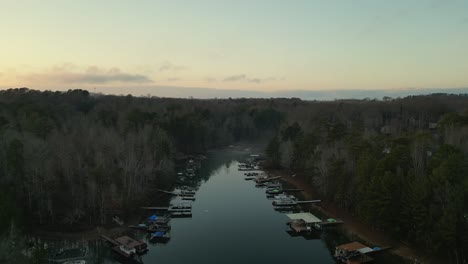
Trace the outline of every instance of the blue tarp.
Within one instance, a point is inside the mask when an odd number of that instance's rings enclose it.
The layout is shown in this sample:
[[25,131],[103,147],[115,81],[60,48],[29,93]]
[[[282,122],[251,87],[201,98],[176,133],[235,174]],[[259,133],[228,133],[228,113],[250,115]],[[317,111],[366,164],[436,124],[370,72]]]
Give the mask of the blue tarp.
[[163,231],[159,231],[154,233],[153,232],[153,236],[158,237],[163,237],[165,233]]
[[155,221],[158,217],[158,216],[154,214],[155,215],[153,215],[149,217],[149,221]]
[[374,247],[373,249],[374,251],[378,251],[382,249],[379,247]]

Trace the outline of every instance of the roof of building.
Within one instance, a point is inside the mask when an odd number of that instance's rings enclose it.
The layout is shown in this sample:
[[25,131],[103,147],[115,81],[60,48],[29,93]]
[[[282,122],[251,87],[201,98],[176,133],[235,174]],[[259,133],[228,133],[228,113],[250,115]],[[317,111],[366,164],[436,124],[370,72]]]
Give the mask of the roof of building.
[[123,237],[116,238],[115,240],[119,243],[129,248],[134,248],[139,246],[145,243],[138,241],[127,236],[123,236]]
[[374,250],[374,249],[367,247],[363,247],[365,248],[358,249],[357,251],[363,254],[370,253],[368,252],[373,252]]
[[293,214],[287,214],[288,217],[293,220],[302,220],[308,224],[319,223],[323,221],[310,213],[295,213]]
[[[336,248],[343,249],[350,251],[358,251],[365,248],[369,248],[368,247],[358,242],[353,242],[351,243],[345,244],[338,246]],[[361,253],[363,253],[362,251]]]

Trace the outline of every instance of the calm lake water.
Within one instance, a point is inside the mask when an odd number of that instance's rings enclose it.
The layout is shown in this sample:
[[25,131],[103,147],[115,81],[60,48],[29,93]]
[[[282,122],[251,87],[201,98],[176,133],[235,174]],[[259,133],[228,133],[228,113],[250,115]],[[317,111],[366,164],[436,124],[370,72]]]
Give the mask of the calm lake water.
[[[207,160],[202,162],[202,167],[194,181],[180,184],[197,186],[196,199],[193,203],[193,218],[180,218],[171,220],[171,240],[166,244],[149,244],[149,252],[141,257],[140,262],[145,263],[201,263],[205,264],[232,263],[335,263],[329,249],[338,241],[329,234],[318,235],[312,239],[306,239],[300,236],[293,237],[288,234],[287,218],[285,214],[274,211],[270,200],[266,199],[265,188],[255,188],[254,182],[244,180],[244,173],[237,170],[239,161],[244,160],[248,154],[240,151],[226,150],[209,153]],[[110,252],[110,247],[103,242],[95,241],[88,244],[90,250],[88,255],[90,263],[119,263]],[[146,233],[132,230],[129,234],[146,241]],[[148,211],[148,216],[152,213]]]

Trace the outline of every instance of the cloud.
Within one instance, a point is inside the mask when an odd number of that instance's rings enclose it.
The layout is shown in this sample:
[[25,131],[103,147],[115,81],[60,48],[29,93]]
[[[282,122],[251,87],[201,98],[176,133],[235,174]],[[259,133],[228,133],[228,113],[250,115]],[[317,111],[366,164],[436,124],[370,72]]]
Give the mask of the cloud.
[[235,75],[227,77],[224,79],[223,80],[224,82],[241,81],[245,80],[246,79],[246,75],[244,74],[240,74],[242,75]]
[[203,78],[204,81],[209,82],[215,82],[216,80],[216,78],[210,77],[207,77]]
[[181,79],[182,78],[174,77],[170,77],[172,78],[167,78],[167,81],[172,82],[180,81]]
[[80,71],[77,67],[71,64],[63,64],[65,65],[55,66],[50,70],[42,73],[33,73],[21,76],[19,77],[26,81],[33,82],[37,82],[79,84],[97,84],[120,83],[131,83],[140,84],[153,82],[148,76],[123,72],[118,68],[115,67],[107,69],[94,66],[87,67],[86,69]]
[[223,79],[224,82],[237,82],[241,81],[246,82],[259,84],[260,83],[268,81],[276,80],[277,79],[272,77],[268,78],[256,78],[250,77],[244,74],[238,74],[240,75],[235,75],[229,76]]
[[178,71],[187,70],[188,68],[187,66],[177,65],[175,65],[168,61],[167,61],[163,63],[162,64],[159,68],[159,72],[170,71]]

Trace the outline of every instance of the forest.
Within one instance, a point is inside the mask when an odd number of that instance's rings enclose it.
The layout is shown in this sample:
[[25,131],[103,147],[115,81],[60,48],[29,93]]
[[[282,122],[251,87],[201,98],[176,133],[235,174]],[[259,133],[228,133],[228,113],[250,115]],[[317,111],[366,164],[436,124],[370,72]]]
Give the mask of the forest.
[[468,95],[437,94],[399,98],[322,101],[304,101],[297,98],[253,99],[183,99],[92,94],[84,90],[71,90],[63,92],[41,91],[19,88],[0,91],[0,236],[12,236],[13,226],[22,229],[40,228],[66,231],[107,224],[113,216],[129,210],[149,193],[151,188],[170,186],[175,180],[175,160],[182,155],[203,153],[212,148],[223,147],[237,142],[270,139],[265,149],[268,167],[286,170],[304,176],[327,199],[362,218],[370,225],[425,251],[447,256],[462,263],[468,259],[468,133]]

